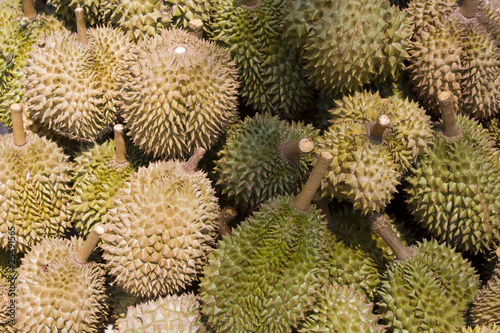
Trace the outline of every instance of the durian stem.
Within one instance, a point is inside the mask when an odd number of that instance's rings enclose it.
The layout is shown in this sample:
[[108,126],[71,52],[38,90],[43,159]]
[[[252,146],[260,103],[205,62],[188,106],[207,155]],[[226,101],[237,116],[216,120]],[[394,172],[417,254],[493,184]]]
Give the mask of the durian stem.
[[383,138],[386,129],[390,126],[391,122],[390,118],[386,115],[382,114],[384,115],[379,115],[379,116],[376,121],[370,124],[369,127],[370,138],[373,140],[381,141]]
[[123,134],[123,125],[117,123],[114,127],[114,138],[115,142],[116,150],[115,162],[118,164],[124,164],[127,162],[126,155],[126,148],[124,139]]
[[318,200],[315,200],[316,204],[317,207],[321,210],[321,214],[324,216],[324,219],[327,223],[327,227],[331,229],[334,225],[334,219],[330,211],[329,204],[328,206],[328,201],[326,198],[322,198]]
[[224,207],[220,215],[218,222],[219,232],[221,236],[223,236],[231,234],[231,230],[227,223],[231,222],[237,215],[236,211],[233,207],[227,206],[225,207]]
[[382,238],[395,254],[398,260],[404,260],[412,255],[412,251],[407,247],[403,243],[393,230],[390,225],[385,216],[379,213],[375,213],[369,217],[371,230],[375,232],[382,237]]
[[261,1],[259,0],[244,0],[243,3],[248,9],[253,9],[260,5]]
[[476,11],[478,6],[479,0],[463,0],[462,5],[460,8],[460,12],[464,17],[468,18],[472,18],[476,16]]
[[88,40],[86,30],[85,20],[83,8],[79,8],[81,7],[75,9],[76,20],[77,26],[77,32],[78,40],[82,45],[86,45],[88,44]]
[[189,21],[188,27],[192,34],[198,38],[199,39],[203,39],[203,29],[204,25],[202,20],[200,19],[193,19]]
[[300,213],[306,213],[309,211],[311,202],[314,196],[320,185],[326,171],[333,160],[333,156],[329,152],[323,151],[318,157],[315,165],[312,171],[301,192],[292,200],[294,208]]
[[190,173],[194,172],[196,169],[200,160],[202,159],[206,151],[203,147],[199,147],[196,151],[190,158],[183,167],[185,172]]
[[95,225],[92,231],[87,238],[80,249],[74,254],[74,259],[77,263],[82,264],[86,264],[92,252],[99,242],[103,233],[105,232],[105,228],[101,225]]
[[31,20],[37,17],[37,12],[35,8],[35,0],[22,0],[22,5],[23,13],[24,17],[26,17]]
[[297,141],[286,141],[282,146],[282,153],[285,158],[290,162],[297,162],[302,155],[310,153],[314,147],[314,144],[312,140],[308,138],[303,138]]
[[26,140],[24,128],[23,117],[23,108],[21,104],[14,103],[10,107],[11,115],[13,128],[14,144],[19,147],[26,145]]
[[446,137],[454,137],[460,135],[460,128],[457,123],[456,118],[456,113],[452,93],[448,91],[444,91],[438,95],[439,105],[443,121],[444,128],[443,133]]

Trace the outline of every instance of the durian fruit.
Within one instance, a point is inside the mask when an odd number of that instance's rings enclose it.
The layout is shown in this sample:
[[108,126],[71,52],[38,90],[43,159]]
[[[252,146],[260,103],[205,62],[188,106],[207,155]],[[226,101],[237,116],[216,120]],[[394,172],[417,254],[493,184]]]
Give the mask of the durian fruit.
[[459,329],[465,325],[465,312],[479,285],[479,277],[471,264],[453,249],[445,244],[441,244],[434,240],[420,242],[416,245],[406,248],[389,226],[386,219],[380,214],[373,214],[370,218],[372,222],[372,229],[380,235],[394,251],[398,260],[391,262],[380,284],[378,291],[379,298],[377,311],[381,314],[381,322],[386,323],[388,332],[452,332]]
[[200,305],[197,297],[192,293],[187,294],[167,296],[146,303],[142,303],[130,308],[129,309],[125,318],[118,319],[116,323],[117,333],[137,333],[148,332],[152,333],[156,332],[171,333],[184,332],[188,333],[203,332],[207,332],[201,320]]
[[135,50],[135,65],[121,79],[121,87],[122,95],[121,112],[134,144],[146,152],[153,153],[155,157],[184,158],[194,153],[197,147],[210,148],[229,123],[237,115],[237,73],[227,51],[211,42],[201,40],[188,32],[178,29],[170,29],[140,43]]
[[107,261],[106,266],[118,285],[131,294],[146,298],[153,298],[180,291],[194,282],[205,264],[207,255],[211,250],[217,236],[217,221],[220,211],[215,193],[205,173],[194,170],[205,149],[201,148],[186,164],[177,160],[151,163],[148,168],[139,168],[114,198],[114,208],[108,211],[106,218],[109,221],[106,232],[102,237],[103,258]]
[[464,5],[460,8],[455,1],[441,0],[426,1],[419,5],[419,1],[415,0],[407,10],[411,14],[410,18],[416,26],[416,31],[410,44],[408,73],[420,101],[429,109],[434,112],[439,112],[439,104],[438,97],[439,93],[448,90],[453,93],[457,110],[461,113],[468,114],[477,118],[487,118],[499,112],[500,106],[500,52],[498,43],[478,20],[475,16],[475,7],[472,15],[464,14],[468,0],[463,1]]
[[84,11],[85,20],[87,25],[91,27],[97,27],[101,25],[109,24],[112,16],[120,4],[120,1],[116,0],[106,0],[102,1],[90,0],[51,0],[50,4],[53,8],[56,15],[67,24],[71,26],[76,26],[76,21],[74,12],[76,8],[82,8]]
[[31,132],[24,133],[22,118],[22,106],[18,104],[11,105],[14,133],[0,136],[0,231],[1,235],[0,244],[1,248],[9,248],[8,232],[14,228],[16,236],[15,251],[20,252],[25,252],[34,244],[39,242],[44,238],[62,236],[69,224],[68,204],[72,189],[71,184],[71,175],[72,165],[68,162],[68,158],[56,144]]
[[319,89],[335,94],[342,94],[359,89],[364,85],[375,80],[381,80],[394,75],[395,71],[402,67],[403,61],[408,55],[406,51],[410,30],[405,13],[390,5],[389,1],[379,0],[334,1],[330,0],[301,0],[289,2],[289,12],[284,21],[286,37],[292,46],[296,48],[303,59],[305,69],[311,82]]
[[497,266],[494,272],[483,289],[479,290],[476,294],[472,302],[472,306],[470,312],[470,316],[474,325],[490,326],[491,324],[500,325],[500,263],[497,263]]
[[135,170],[133,166],[127,161],[126,156],[125,144],[123,136],[123,125],[115,125],[114,129],[115,137],[114,142],[109,140],[101,145],[96,145],[90,149],[82,151],[75,159],[73,172],[74,194],[69,208],[72,215],[72,221],[78,231],[82,236],[86,237],[97,223],[107,223],[106,213],[113,207],[113,198]]
[[334,161],[330,166],[326,181],[322,185],[323,194],[341,200],[347,200],[353,204],[355,209],[367,214],[383,209],[392,198],[402,174],[422,155],[427,151],[427,146],[432,142],[432,130],[430,124],[430,119],[416,103],[394,96],[387,98],[381,98],[378,93],[362,92],[357,92],[338,101],[336,107],[330,110],[332,116],[330,128],[317,139],[316,151],[327,150],[334,156]]
[[476,16],[481,25],[487,29],[490,34],[500,43],[500,0],[480,0],[478,6]]
[[417,221],[435,237],[461,250],[476,253],[496,249],[500,244],[500,151],[494,147],[494,143],[485,129],[475,121],[463,116],[455,116],[454,104],[450,92],[443,92],[440,97],[443,120],[435,133],[435,144],[429,152],[411,171],[408,177],[406,189],[408,206]]
[[[13,327],[15,323],[16,307],[13,297],[16,291],[16,283],[17,273],[15,269],[17,268],[17,256],[15,252],[0,249],[0,332],[14,332]],[[11,244],[14,239],[12,234],[10,234],[11,240]]]
[[493,325],[491,326],[475,326],[474,328],[464,327],[462,329],[461,333],[498,333],[500,329],[497,325]]
[[232,0],[215,1],[210,25],[212,29],[210,39],[218,42],[229,49],[237,66],[241,83],[240,93],[247,105],[259,112],[266,112],[288,118],[297,117],[301,112],[305,111],[312,98],[312,89],[298,60],[282,37],[283,33],[282,21],[286,10],[286,1],[278,0],[236,1]]
[[18,270],[16,305],[17,312],[15,329],[21,332],[99,332],[107,315],[107,299],[105,281],[105,272],[96,262],[86,262],[92,251],[99,241],[99,236],[103,231],[102,226],[96,226],[93,232],[84,243],[81,238],[63,239],[58,238],[46,239],[32,248],[22,260],[22,264]]
[[297,122],[288,123],[268,114],[257,114],[252,118],[248,117],[243,121],[230,128],[224,147],[218,154],[215,170],[217,181],[223,195],[238,211],[247,212],[255,209],[262,203],[276,196],[294,193],[301,183],[305,180],[309,167],[310,160],[305,155],[311,151],[314,145],[312,140],[318,135],[312,126]]
[[200,285],[200,299],[202,303],[202,313],[206,316],[210,328],[217,332],[290,332],[312,307],[315,300],[323,290],[327,277],[326,269],[321,261],[324,248],[322,240],[326,229],[319,210],[309,204],[332,158],[330,154],[325,152],[319,157],[310,177],[299,195],[294,198],[288,195],[271,199],[242,224],[232,230],[232,235],[223,237],[219,242],[216,250],[209,254],[209,261],[204,270]]
[[304,322],[300,326],[299,333],[342,332],[385,332],[384,326],[377,323],[379,316],[372,313],[373,307],[373,303],[369,303],[364,295],[358,292],[353,288],[346,286],[341,287],[336,285],[330,285],[325,288],[316,305],[314,306],[312,314],[308,315]]

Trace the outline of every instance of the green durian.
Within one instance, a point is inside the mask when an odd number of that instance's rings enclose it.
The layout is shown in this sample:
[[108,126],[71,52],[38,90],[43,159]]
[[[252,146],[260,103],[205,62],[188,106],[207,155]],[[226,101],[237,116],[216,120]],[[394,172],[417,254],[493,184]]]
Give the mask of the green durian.
[[207,332],[201,320],[200,305],[197,296],[191,293],[188,294],[167,296],[146,303],[142,303],[128,309],[127,316],[116,321],[117,328],[116,333],[140,333],[144,332],[157,333],[168,333],[187,332],[191,333],[200,332]]
[[121,112],[134,144],[146,152],[152,153],[157,157],[184,158],[194,153],[197,147],[210,148],[237,113],[237,73],[227,51],[211,42],[200,40],[192,34],[179,29],[164,30],[161,34],[141,42],[135,51],[135,64],[126,75],[121,78]]
[[206,256],[211,250],[217,236],[217,221],[220,211],[215,193],[205,173],[193,170],[190,166],[194,160],[199,161],[201,148],[186,166],[181,161],[167,161],[151,163],[147,168],[142,167],[132,175],[114,198],[114,208],[108,211],[106,218],[109,222],[102,238],[103,257],[107,262],[106,266],[117,284],[126,291],[136,296],[147,298],[153,298],[180,291],[195,282],[207,260]]
[[[356,92],[351,96],[347,96],[337,102],[337,106],[329,111],[332,115],[330,128],[317,139],[316,151],[327,150],[334,156],[334,161],[330,166],[326,181],[322,185],[323,194],[352,202],[355,208],[366,214],[383,209],[392,198],[401,177],[417,159],[427,151],[427,146],[432,142],[432,131],[429,118],[418,104],[393,96],[386,98],[381,98],[378,93],[362,92]],[[385,130],[381,139],[373,137],[372,133],[377,121],[378,117],[390,121],[390,127]]]
[[473,328],[469,328],[463,327],[461,333],[498,333],[499,331],[499,327],[496,326],[498,325],[493,325],[491,326],[477,326]]
[[379,0],[368,0],[344,1],[323,0],[305,1],[301,0],[289,2],[289,11],[284,20],[286,38],[302,57],[304,62],[304,67],[310,80],[318,89],[338,95],[359,89],[365,84],[377,80],[381,80],[394,75],[398,68],[402,68],[403,62],[408,56],[406,51],[410,30],[405,13],[390,5],[389,1]]
[[210,39],[218,42],[230,50],[237,67],[241,83],[240,93],[247,104],[257,111],[280,115],[289,118],[297,117],[301,112],[305,111],[312,98],[312,89],[299,62],[282,37],[283,33],[282,21],[284,17],[286,8],[286,2],[282,0],[258,0],[256,6],[248,6],[242,1],[225,0],[215,2],[211,19],[211,30]]
[[279,195],[292,194],[306,178],[309,167],[310,159],[297,153],[286,155],[285,145],[291,145],[304,138],[309,138],[303,141],[304,147],[303,155],[311,151],[313,146],[312,140],[316,137],[317,133],[312,126],[297,122],[288,123],[268,114],[257,114],[252,118],[248,117],[243,121],[231,127],[224,147],[218,154],[215,170],[217,181],[223,195],[237,210],[247,212],[256,209],[261,203]]
[[418,222],[435,237],[446,242],[462,251],[470,251],[474,253],[483,252],[497,248],[500,244],[500,150],[494,147],[494,142],[485,130],[476,121],[469,119],[465,116],[457,116],[456,120],[460,133],[456,136],[447,137],[442,131],[448,123],[444,122],[435,130],[435,144],[430,150],[411,171],[407,179],[406,189],[408,207]]
[[100,1],[94,0],[51,0],[50,4],[53,8],[55,14],[63,21],[71,26],[76,27],[75,8],[82,8],[84,11],[85,21],[87,26],[92,27],[109,24],[112,16],[122,1],[116,0],[108,0]]
[[496,269],[484,287],[476,293],[472,302],[472,306],[470,312],[470,316],[474,325],[490,326],[493,324],[500,325],[500,263],[497,263]]
[[373,303],[369,303],[364,295],[347,286],[342,287],[332,285],[326,287],[314,307],[311,314],[307,316],[304,322],[300,324],[299,333],[342,332],[379,332],[381,333],[385,331],[383,326],[377,323],[379,316],[372,313],[373,307]]
[[388,268],[381,282],[378,292],[380,299],[378,303],[378,311],[381,315],[381,322],[386,323],[388,332],[451,332],[465,325],[464,315],[468,305],[478,287],[479,278],[469,262],[464,259],[451,248],[434,240],[425,241],[409,248],[412,254],[408,259],[394,261]]
[[44,240],[32,248],[25,256],[18,270],[19,276],[17,282],[16,311],[17,309],[15,329],[19,332],[99,332],[107,315],[107,296],[105,292],[105,271],[95,262],[82,263],[75,258],[75,254],[85,244],[81,238],[64,239],[54,238]]

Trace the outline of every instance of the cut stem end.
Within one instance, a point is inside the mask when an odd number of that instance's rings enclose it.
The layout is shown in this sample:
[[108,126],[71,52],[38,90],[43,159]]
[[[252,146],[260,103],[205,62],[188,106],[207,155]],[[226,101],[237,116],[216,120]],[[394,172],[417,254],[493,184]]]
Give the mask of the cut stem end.
[[75,253],[74,258],[75,261],[80,264],[86,264],[92,252],[99,242],[102,235],[105,231],[105,228],[101,225],[96,225],[85,241],[80,249]]
[[439,106],[441,112],[443,123],[443,134],[447,137],[455,137],[460,135],[461,130],[457,123],[456,118],[456,112],[452,93],[448,91],[445,91],[438,94]]
[[189,21],[188,27],[192,34],[196,36],[198,39],[202,39],[203,37],[203,29],[204,25],[202,20],[200,19],[191,19],[193,20]]
[[379,116],[375,122],[369,123],[368,127],[370,139],[378,141],[382,141],[383,138],[387,128],[390,126],[391,122],[390,118],[387,115],[383,114],[384,115],[379,115]]
[[285,142],[282,146],[282,153],[285,158],[290,162],[297,162],[301,156],[309,153],[313,150],[314,144],[312,140],[308,138],[303,138],[297,141],[289,141]]
[[13,128],[14,144],[19,147],[25,146],[26,142],[26,138],[24,129],[23,116],[23,108],[21,104],[14,103],[10,107]]
[[126,147],[123,134],[124,127],[120,124],[118,124],[114,126],[114,138],[115,142],[116,150],[115,162],[118,164],[124,164],[127,162],[126,155]]
[[83,8],[79,8],[81,7],[75,9],[75,13],[77,26],[77,32],[78,40],[82,45],[86,45],[88,44],[88,40],[86,30],[84,12]]

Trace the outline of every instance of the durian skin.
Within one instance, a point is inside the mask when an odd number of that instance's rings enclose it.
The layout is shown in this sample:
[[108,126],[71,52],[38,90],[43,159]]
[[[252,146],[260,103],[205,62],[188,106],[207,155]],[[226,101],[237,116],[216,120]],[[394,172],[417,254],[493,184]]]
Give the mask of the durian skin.
[[0,140],[0,154],[1,158],[0,171],[0,231],[3,235],[0,240],[1,247],[8,248],[8,231],[15,227],[16,238],[15,251],[20,252],[25,252],[34,244],[39,242],[44,238],[62,236],[69,225],[69,217],[68,204],[72,189],[71,184],[71,165],[68,158],[56,144],[30,132],[26,132],[26,144],[19,148],[13,143],[13,134],[5,134]]
[[480,0],[478,6],[478,11],[476,14],[478,20],[492,35],[500,44],[500,0]]
[[496,325],[491,325],[493,326],[477,326],[473,328],[467,327],[468,328],[464,327],[463,326],[461,333],[498,333],[499,329],[500,328]]
[[[430,119],[417,104],[395,96],[387,98],[381,98],[378,93],[362,92],[357,92],[338,101],[336,107],[330,110],[331,118],[331,127],[318,138],[313,153],[317,154],[323,150],[327,150],[335,157],[329,168],[326,179],[322,184],[323,195],[351,202],[356,210],[361,210],[365,215],[383,209],[391,200],[402,175],[419,157],[427,152],[427,146],[432,143],[432,129],[430,125]],[[367,129],[367,123],[374,122],[380,114],[386,114],[392,120],[381,143],[376,142],[370,138]]]
[[209,327],[217,332],[290,332],[311,308],[326,282],[326,269],[320,260],[322,256],[322,238],[326,229],[319,212],[314,206],[306,213],[302,214],[295,211],[291,202],[292,196],[281,196],[267,202],[241,225],[232,230],[232,235],[224,237],[218,244],[216,250],[209,255],[209,263],[205,266],[200,285],[200,299],[203,305],[202,312],[207,318]]
[[178,296],[176,295],[170,295],[151,301],[139,304],[134,307],[130,307],[125,318],[119,319],[116,324],[119,333],[140,333],[144,332],[155,333],[171,333],[184,332],[188,333],[203,332],[207,332],[201,320],[200,305],[197,296],[191,293]]
[[174,293],[179,291],[190,285],[196,280],[207,260],[207,254],[211,251],[217,236],[217,221],[220,211],[214,191],[209,180],[203,172],[186,173],[182,170],[184,162],[177,161],[153,162],[146,168],[139,168],[138,172],[133,174],[114,199],[114,208],[108,211],[106,218],[109,222],[106,231],[101,238],[104,252],[103,257],[107,262],[106,266],[116,283],[126,291],[139,297],[152,298]]
[[105,291],[105,272],[98,264],[91,262],[83,265],[76,263],[72,257],[83,243],[83,239],[79,238],[65,239],[53,238],[45,240],[33,247],[31,251],[26,254],[18,271],[16,305],[17,312],[15,328],[20,332],[81,332],[85,333],[99,332],[107,314],[107,297]]
[[394,7],[387,1],[377,0],[340,1],[323,0],[289,2],[289,11],[284,20],[285,30],[285,35],[288,41],[301,55],[304,61],[304,66],[310,80],[318,89],[338,95],[359,89],[365,84],[393,76],[398,67],[402,66],[403,61],[408,55],[406,51],[410,30],[405,14]]
[[[120,110],[134,144],[146,152],[153,153],[156,157],[187,158],[199,147],[209,149],[237,114],[237,72],[228,52],[214,43],[198,39],[192,34],[179,29],[171,29],[142,42],[135,50],[137,63],[120,79],[122,90],[122,97]],[[174,51],[180,46],[187,50],[179,54]]]
[[438,129],[435,135],[435,144],[426,156],[411,170],[411,174],[406,178],[409,183],[406,187],[408,207],[417,221],[435,237],[463,251],[469,251],[475,253],[496,249],[500,244],[500,175],[500,151],[494,147],[494,142],[485,130],[475,121],[463,116],[457,116],[457,122],[461,129],[461,134],[457,137],[446,138]]
[[109,140],[101,145],[96,145],[91,149],[82,151],[75,159],[73,172],[74,192],[69,209],[72,215],[72,222],[81,235],[85,237],[91,232],[94,225],[107,222],[106,215],[107,211],[113,207],[113,197],[117,193],[124,183],[135,170],[128,162],[120,164],[115,161],[116,154],[114,140]]
[[120,1],[116,0],[52,0],[50,3],[58,17],[71,26],[76,27],[76,21],[75,8],[83,8],[86,25],[87,28],[92,27],[96,27],[100,25],[109,23],[113,14],[116,10],[120,3]]
[[378,304],[382,322],[387,324],[387,331],[396,333],[405,332],[453,332],[465,325],[465,311],[479,285],[479,278],[471,264],[464,259],[451,248],[434,240],[424,241],[411,248],[415,254],[403,261],[395,261],[390,265],[383,278],[378,291],[380,300]]
[[300,63],[282,37],[283,33],[282,21],[284,17],[286,8],[286,2],[282,0],[262,0],[257,7],[250,9],[241,2],[230,0],[225,0],[214,3],[210,24],[211,28],[210,39],[218,42],[229,49],[237,65],[241,84],[240,93],[248,105],[259,112],[266,112],[288,118],[296,117],[306,109],[312,98],[312,89],[308,81],[305,77],[305,73]]
[[279,195],[292,194],[306,178],[310,160],[307,156],[302,156],[299,161],[291,162],[284,157],[281,151],[283,144],[288,141],[292,142],[308,136],[312,141],[318,134],[312,126],[297,122],[288,123],[268,114],[257,114],[252,118],[248,117],[243,121],[231,127],[225,145],[219,153],[215,169],[217,181],[222,193],[234,207],[241,211],[246,212],[256,209],[261,203]]
[[500,263],[497,263],[494,273],[483,288],[477,292],[472,302],[472,306],[470,312],[470,316],[474,325],[482,325],[487,326],[496,325],[500,325]]

